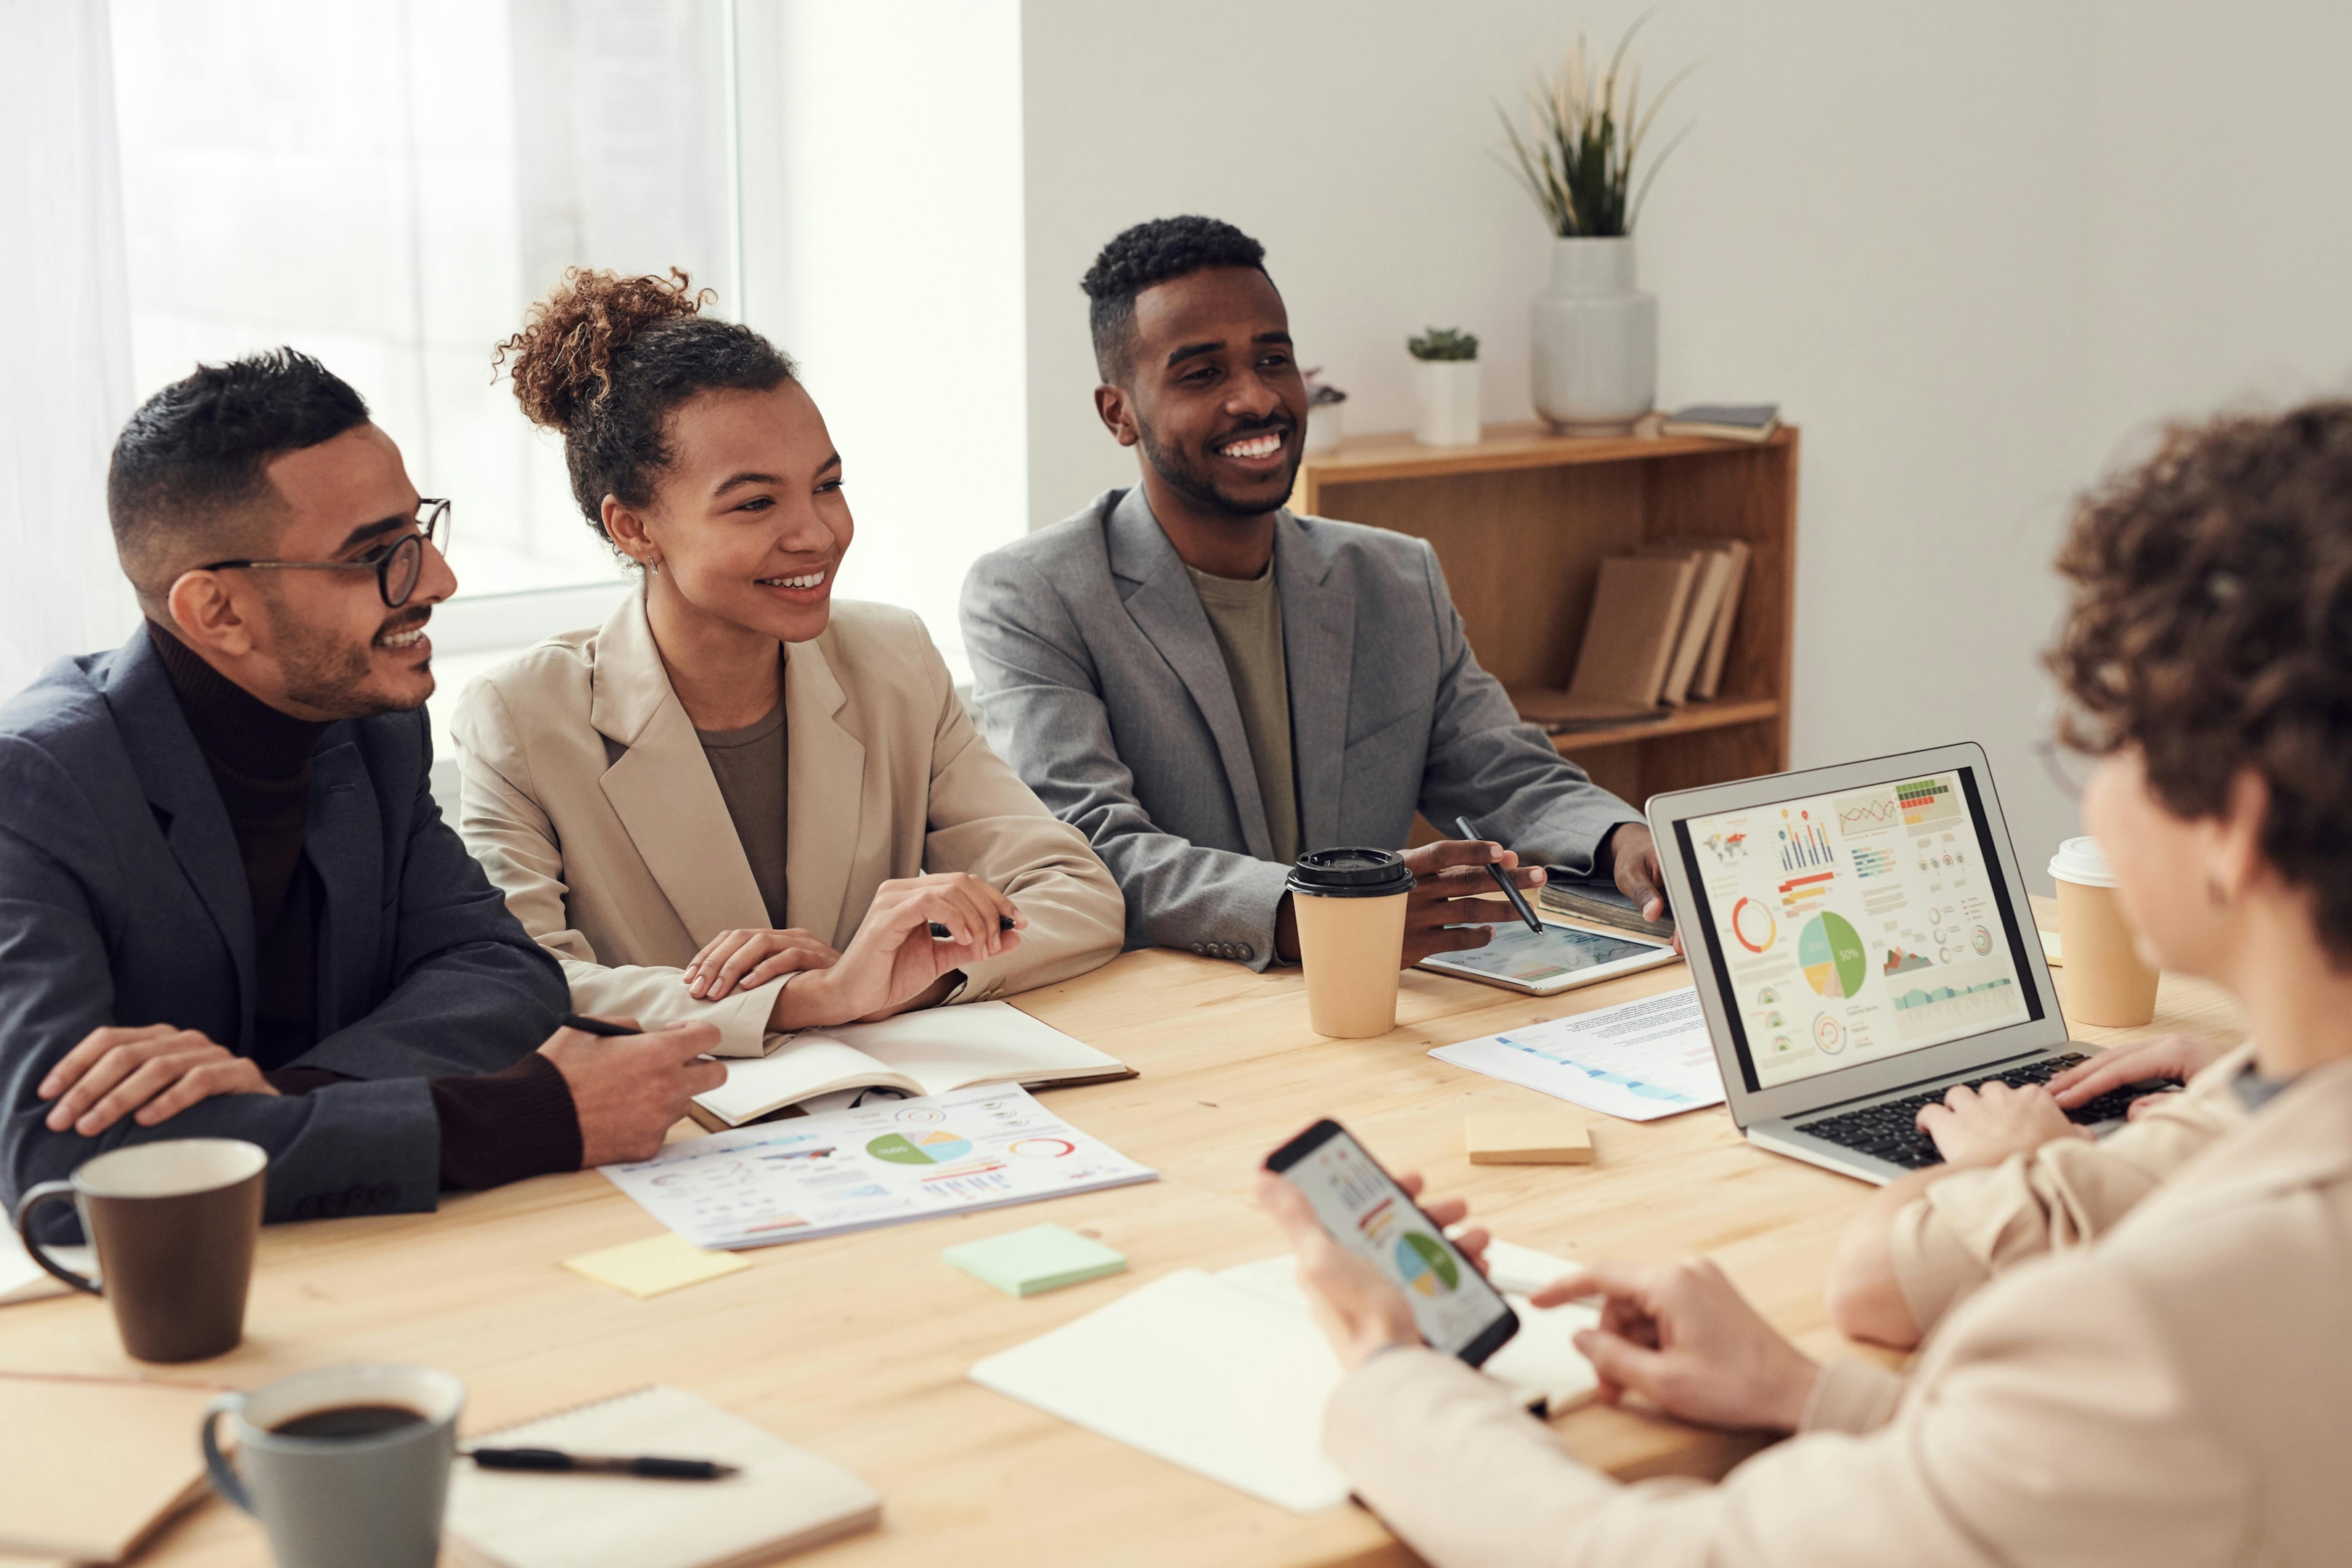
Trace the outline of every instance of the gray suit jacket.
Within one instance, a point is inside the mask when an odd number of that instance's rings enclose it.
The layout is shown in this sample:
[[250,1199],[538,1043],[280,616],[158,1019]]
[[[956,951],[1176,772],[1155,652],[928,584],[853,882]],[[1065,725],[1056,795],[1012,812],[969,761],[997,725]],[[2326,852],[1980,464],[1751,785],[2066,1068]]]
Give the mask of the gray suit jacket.
[[[1081,513],[981,557],[964,584],[961,616],[991,743],[1055,814],[1086,832],[1126,894],[1128,946],[1178,946],[1263,967],[1274,957],[1274,925],[1288,868],[1276,863],[1252,758],[1221,650],[1183,565],[1137,488],[1107,492]],[[1277,511],[1273,562],[1282,608],[1303,846],[1405,846],[1416,808],[1439,823],[1463,813],[1522,858],[1586,868],[1602,835],[1639,814],[1595,784],[1517,716],[1498,682],[1475,661],[1430,545],[1408,534]]]
[[[53,1064],[96,1026],[173,1023],[242,1053],[251,1048],[257,949],[246,876],[226,808],[155,650],[143,630],[121,649],[60,662],[0,710],[0,1197],[11,1205],[33,1184],[66,1175],[85,1158],[131,1142],[198,1136],[247,1139],[269,1152],[266,1215],[270,1221],[434,1208],[439,1191],[440,1134],[428,1079],[494,1071],[523,1059],[553,1028],[568,1002],[561,966],[528,937],[439,813],[429,792],[430,735],[423,710],[338,722],[323,732],[315,753],[306,848],[325,892],[318,945],[318,1044],[287,1066],[324,1068],[357,1080],[298,1096],[215,1096],[150,1129],[125,1119],[95,1138],[47,1131],[37,1087]],[[49,1211],[49,1240],[73,1229],[63,1206]]]

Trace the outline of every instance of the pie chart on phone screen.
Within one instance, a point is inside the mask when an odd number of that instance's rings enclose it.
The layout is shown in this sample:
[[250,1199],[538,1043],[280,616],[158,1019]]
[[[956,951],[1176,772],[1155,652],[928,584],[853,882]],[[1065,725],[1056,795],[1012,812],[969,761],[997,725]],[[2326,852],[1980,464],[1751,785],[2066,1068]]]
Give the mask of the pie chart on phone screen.
[[1407,1288],[1429,1298],[1455,1289],[1459,1282],[1459,1268],[1441,1241],[1424,1234],[1408,1231],[1396,1243],[1395,1257],[1398,1271]]

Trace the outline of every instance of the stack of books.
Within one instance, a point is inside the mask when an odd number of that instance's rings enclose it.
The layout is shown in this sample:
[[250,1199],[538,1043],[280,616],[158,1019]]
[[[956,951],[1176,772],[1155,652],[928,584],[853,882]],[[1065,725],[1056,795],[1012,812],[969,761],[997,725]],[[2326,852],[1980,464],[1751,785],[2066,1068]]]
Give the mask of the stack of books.
[[1717,694],[1752,550],[1745,541],[1726,539],[1659,542],[1635,553],[1604,558],[1577,664],[1567,691],[1524,689],[1512,694],[1522,716],[1552,734],[1663,719],[1686,701],[1713,700]]

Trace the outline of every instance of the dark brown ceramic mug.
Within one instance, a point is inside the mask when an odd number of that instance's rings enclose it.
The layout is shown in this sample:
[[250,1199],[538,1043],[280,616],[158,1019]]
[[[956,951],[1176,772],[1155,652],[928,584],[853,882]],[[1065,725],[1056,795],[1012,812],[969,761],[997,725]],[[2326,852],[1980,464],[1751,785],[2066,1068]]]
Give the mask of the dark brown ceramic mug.
[[[239,1344],[255,1248],[264,1207],[267,1151],[248,1142],[226,1139],[185,1139],[132,1144],[88,1160],[67,1180],[44,1183],[26,1192],[16,1209],[15,1226],[33,1259],[66,1284],[110,1300],[125,1349],[133,1358],[154,1363],[187,1362],[222,1354]],[[32,1236],[33,1218],[46,1205],[72,1200],[95,1255],[100,1279],[93,1281],[56,1261]]]

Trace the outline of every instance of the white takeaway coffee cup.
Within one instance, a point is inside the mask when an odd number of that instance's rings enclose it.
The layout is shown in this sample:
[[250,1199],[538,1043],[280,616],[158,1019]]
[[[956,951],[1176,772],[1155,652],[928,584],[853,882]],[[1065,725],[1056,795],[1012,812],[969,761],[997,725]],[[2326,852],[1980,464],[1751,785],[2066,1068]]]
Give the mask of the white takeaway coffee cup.
[[2141,956],[2135,934],[2116,897],[2116,879],[2105,854],[2092,837],[2065,839],[2048,867],[2056,885],[2064,979],[2063,992],[2065,1012],[2074,1023],[2105,1026],[2138,1026],[2152,1021],[2159,975]]

